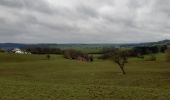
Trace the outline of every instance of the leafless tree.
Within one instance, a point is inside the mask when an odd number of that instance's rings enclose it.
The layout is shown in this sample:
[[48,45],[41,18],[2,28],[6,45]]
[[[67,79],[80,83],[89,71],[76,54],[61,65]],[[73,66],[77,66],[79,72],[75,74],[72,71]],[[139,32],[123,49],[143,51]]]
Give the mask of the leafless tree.
[[126,73],[124,69],[125,65],[128,61],[127,62],[128,58],[128,52],[124,50],[120,50],[116,49],[113,53],[112,51],[112,57],[111,57],[114,62],[119,65],[120,68],[123,74],[125,75]]

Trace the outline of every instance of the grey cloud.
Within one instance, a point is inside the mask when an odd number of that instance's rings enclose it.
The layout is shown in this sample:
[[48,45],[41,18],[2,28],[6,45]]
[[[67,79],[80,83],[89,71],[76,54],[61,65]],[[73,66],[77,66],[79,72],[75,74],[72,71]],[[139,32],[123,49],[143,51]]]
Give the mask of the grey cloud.
[[170,18],[170,4],[169,0],[125,0],[95,0],[87,2],[88,1],[82,0],[81,2],[78,0],[72,0],[72,2],[65,0],[57,0],[53,3],[49,3],[50,0],[0,0],[0,42],[45,42],[64,43],[68,42],[75,43],[109,43],[132,42],[137,42],[154,41],[170,38],[170,22],[168,21]]
[[77,9],[77,13],[78,11],[80,15],[81,14],[84,19],[84,16],[89,17],[94,17],[94,18],[99,16],[98,12],[96,11],[97,10],[84,5],[80,6],[79,6],[75,9]]
[[26,9],[29,10],[38,11],[48,13],[53,13],[52,9],[50,9],[48,5],[45,1],[46,0],[1,0],[0,3],[1,6],[4,6],[10,8],[16,8],[18,10]]
[[22,0],[1,0],[0,3],[1,6],[5,6],[10,7],[19,8],[23,7]]

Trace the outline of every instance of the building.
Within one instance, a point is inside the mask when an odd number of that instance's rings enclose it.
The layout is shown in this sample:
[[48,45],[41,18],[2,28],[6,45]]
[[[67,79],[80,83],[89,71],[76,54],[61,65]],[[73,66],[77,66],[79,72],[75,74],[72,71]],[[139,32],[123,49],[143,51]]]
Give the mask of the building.
[[18,48],[14,48],[12,51],[13,53],[18,54],[32,54],[30,52],[26,52]]

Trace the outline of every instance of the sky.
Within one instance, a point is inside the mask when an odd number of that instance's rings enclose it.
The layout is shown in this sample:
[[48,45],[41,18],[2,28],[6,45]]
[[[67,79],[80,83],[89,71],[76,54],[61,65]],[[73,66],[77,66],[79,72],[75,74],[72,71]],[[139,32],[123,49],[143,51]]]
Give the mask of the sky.
[[146,42],[157,41],[166,39],[170,39],[170,0],[0,0],[0,42],[3,43],[9,42],[12,43],[133,43]]

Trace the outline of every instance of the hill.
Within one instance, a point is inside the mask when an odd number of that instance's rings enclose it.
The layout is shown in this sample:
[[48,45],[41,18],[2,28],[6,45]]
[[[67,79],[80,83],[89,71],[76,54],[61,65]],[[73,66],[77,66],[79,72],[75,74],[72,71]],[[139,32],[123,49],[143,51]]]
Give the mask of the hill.
[[8,49],[13,48],[33,48],[37,47],[46,48],[97,48],[112,47],[127,47],[129,48],[139,46],[146,46],[161,45],[168,45],[170,44],[170,40],[161,40],[163,41],[153,42],[140,43],[136,43],[120,44],[115,44],[109,43],[111,44],[107,43],[109,44],[57,44],[53,43],[49,44],[30,44],[14,43],[0,43],[0,48]]

